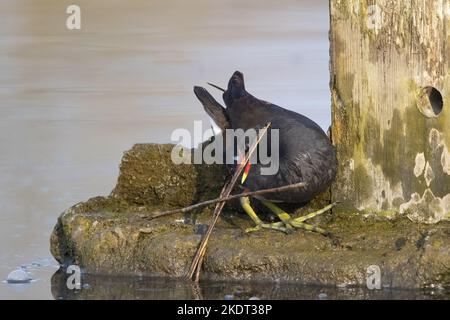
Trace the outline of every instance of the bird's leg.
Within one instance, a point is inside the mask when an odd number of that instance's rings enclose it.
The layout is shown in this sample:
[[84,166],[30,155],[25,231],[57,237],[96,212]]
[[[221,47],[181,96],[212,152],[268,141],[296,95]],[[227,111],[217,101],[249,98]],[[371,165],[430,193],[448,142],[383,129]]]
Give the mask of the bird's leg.
[[328,205],[323,208],[316,211],[308,214],[304,216],[297,218],[293,219],[293,221],[302,222],[317,216],[326,212],[330,210],[338,204],[338,202],[335,202]]
[[283,222],[287,229],[292,229],[293,226],[291,224],[292,217],[287,213],[283,210],[277,206],[272,202],[264,200],[260,201],[274,213],[278,216],[281,221]]
[[249,232],[256,231],[261,229],[262,228],[271,229],[280,231],[284,232],[288,232],[288,229],[286,228],[282,225],[278,225],[270,223],[269,224],[263,223],[260,219],[256,214],[250,204],[250,202],[249,197],[241,197],[240,200],[241,206],[254,222],[255,222],[256,226],[251,228],[248,228],[244,231]]
[[[263,200],[262,203],[277,215],[280,219],[287,227],[287,228],[292,227],[303,229],[309,231],[316,232],[328,236],[331,234],[324,229],[302,222],[317,216],[329,210],[334,207],[337,203],[331,204],[317,211],[296,219],[292,219],[290,215],[276,205],[272,202]],[[275,227],[279,227],[280,223],[273,223],[272,225]]]
[[280,218],[280,220],[284,222],[285,223],[290,223],[292,217],[282,209],[273,203],[273,202],[265,200],[261,200],[262,203]]

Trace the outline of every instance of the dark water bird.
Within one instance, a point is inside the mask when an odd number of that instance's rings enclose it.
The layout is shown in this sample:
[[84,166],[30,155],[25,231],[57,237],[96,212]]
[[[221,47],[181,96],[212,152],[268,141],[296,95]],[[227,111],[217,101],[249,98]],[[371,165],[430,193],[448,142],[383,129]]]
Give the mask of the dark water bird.
[[222,91],[226,109],[219,103],[203,87],[194,87],[194,92],[208,114],[221,129],[240,129],[263,128],[267,123],[271,123],[269,133],[275,129],[279,129],[279,168],[276,173],[269,175],[260,175],[260,170],[263,165],[259,163],[253,164],[245,169],[249,173],[242,178],[245,191],[252,191],[279,187],[300,182],[305,182],[307,186],[278,193],[272,193],[264,197],[258,198],[264,205],[277,214],[281,221],[274,223],[263,223],[256,214],[251,206],[248,198],[241,198],[241,205],[257,226],[246,231],[254,231],[263,228],[289,232],[294,228],[299,228],[320,233],[326,235],[330,234],[324,230],[303,222],[325,212],[333,207],[335,203],[331,204],[320,210],[299,218],[293,218],[275,204],[276,202],[299,203],[305,203],[328,188],[337,173],[337,162],[335,149],[324,131],[312,120],[302,115],[257,98],[246,92],[243,73],[236,71],[230,79],[226,90],[215,85],[211,85]]

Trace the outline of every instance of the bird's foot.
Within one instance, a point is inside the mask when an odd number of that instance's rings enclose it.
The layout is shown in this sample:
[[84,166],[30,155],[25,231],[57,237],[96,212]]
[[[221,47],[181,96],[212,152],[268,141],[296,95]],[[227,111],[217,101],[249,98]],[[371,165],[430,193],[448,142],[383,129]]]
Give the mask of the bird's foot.
[[330,210],[338,204],[340,202],[335,202],[328,205],[321,209],[298,218],[293,219],[293,221],[302,222],[303,222],[310,219],[322,214]]
[[285,225],[282,223],[271,223],[267,224],[265,223],[261,223],[259,224],[258,224],[254,227],[248,228],[244,231],[247,233],[258,231],[262,229],[268,229],[273,230],[280,231],[287,234],[291,233],[293,229],[292,226],[286,225]]
[[317,211],[298,218],[293,218],[273,203],[268,201],[263,201],[263,204],[270,208],[273,212],[277,214],[281,221],[280,222],[272,223],[271,226],[272,229],[278,229],[283,228],[286,230],[291,231],[295,228],[313,232],[319,233],[330,238],[334,238],[331,233],[321,228],[303,222],[324,213],[332,208],[338,204],[338,202],[333,203]]
[[288,223],[293,227],[298,229],[302,229],[307,231],[314,232],[321,234],[325,236],[329,236],[330,234],[329,232],[319,227],[309,224],[307,224],[305,223],[297,220],[301,218],[296,218],[298,219],[293,219]]
[[304,223],[304,221],[308,220],[324,213],[330,210],[339,203],[335,202],[328,205],[321,209],[298,218],[294,218],[289,221],[289,222],[293,227],[322,234],[323,235],[330,238],[330,239],[334,239],[335,237],[329,232],[319,227],[312,225]]

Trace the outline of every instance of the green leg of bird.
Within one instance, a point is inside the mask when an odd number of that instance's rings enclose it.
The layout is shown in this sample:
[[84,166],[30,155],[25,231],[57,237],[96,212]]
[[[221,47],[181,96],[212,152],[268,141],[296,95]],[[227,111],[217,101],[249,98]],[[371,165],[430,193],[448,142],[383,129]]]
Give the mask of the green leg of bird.
[[256,226],[251,228],[247,228],[244,232],[251,232],[256,231],[262,229],[262,228],[275,230],[280,231],[287,233],[289,232],[288,228],[283,224],[277,225],[273,223],[263,223],[256,214],[250,204],[250,202],[249,197],[244,197],[240,198],[240,203],[245,212],[249,215],[251,219],[255,222]]
[[268,201],[262,201],[263,204],[276,214],[280,218],[281,222],[271,224],[275,227],[278,227],[283,224],[286,225],[286,228],[292,227],[297,228],[303,229],[309,231],[316,232],[328,236],[331,234],[323,229],[303,222],[307,220],[317,216],[324,213],[329,210],[333,208],[337,203],[333,203],[319,210],[298,218],[292,219],[292,217],[287,213],[272,202]]

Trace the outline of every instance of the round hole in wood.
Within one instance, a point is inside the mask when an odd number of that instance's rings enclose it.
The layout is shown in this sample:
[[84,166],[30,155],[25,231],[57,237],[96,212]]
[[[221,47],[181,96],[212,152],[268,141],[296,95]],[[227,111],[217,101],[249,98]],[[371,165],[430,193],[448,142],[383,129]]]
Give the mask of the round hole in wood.
[[443,99],[442,95],[439,90],[434,87],[430,86],[425,86],[427,87],[422,88],[419,94],[417,102],[417,106],[420,112],[425,116],[430,118],[432,117],[436,117],[442,112],[443,106]]

